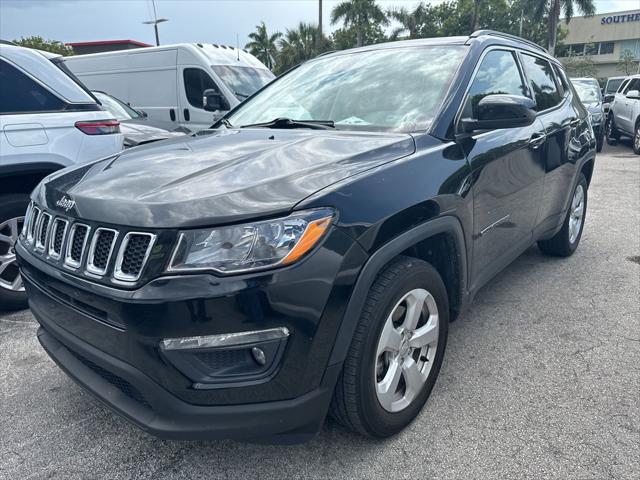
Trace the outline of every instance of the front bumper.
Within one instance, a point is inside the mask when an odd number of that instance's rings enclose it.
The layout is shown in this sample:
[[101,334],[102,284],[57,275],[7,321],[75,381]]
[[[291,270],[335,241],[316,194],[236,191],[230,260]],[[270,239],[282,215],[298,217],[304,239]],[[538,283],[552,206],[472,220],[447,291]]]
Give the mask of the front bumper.
[[[167,438],[259,438],[285,434],[302,436],[314,433],[322,425],[341,364],[329,365],[329,359],[346,305],[366,255],[358,245],[336,228],[317,251],[293,267],[251,276],[220,278],[205,274],[161,277],[135,290],[122,290],[90,282],[53,267],[18,244],[16,249],[32,312],[40,324],[39,339],[45,349],[65,372],[107,405],[150,433]],[[175,366],[159,347],[163,339],[269,329],[284,326],[291,332],[278,365],[271,376],[254,381],[215,385],[202,388]]]
[[45,323],[38,331],[38,339],[48,354],[66,374],[107,406],[149,433],[163,438],[180,439],[220,439],[224,438],[257,439],[265,438],[271,440],[279,435],[282,441],[303,441],[317,432],[323,423],[341,366],[333,365],[327,369],[320,387],[300,397],[291,400],[252,404],[224,406],[202,406],[189,404],[170,394],[147,376],[133,367],[65,333],[51,324]]

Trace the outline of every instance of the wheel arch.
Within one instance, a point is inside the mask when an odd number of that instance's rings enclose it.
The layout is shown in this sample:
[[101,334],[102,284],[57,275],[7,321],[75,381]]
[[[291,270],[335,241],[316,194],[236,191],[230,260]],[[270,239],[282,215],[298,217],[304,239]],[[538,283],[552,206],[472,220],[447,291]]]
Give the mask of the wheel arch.
[[65,167],[65,165],[51,162],[37,162],[26,164],[5,166],[0,168],[0,192],[7,194],[24,193],[29,194],[42,179],[48,175],[56,171]]
[[582,165],[580,172],[585,176],[587,182],[588,187],[590,185],[594,169],[595,161],[596,160],[592,158],[588,160]]
[[[407,255],[422,259],[433,265],[443,278],[449,296],[451,319],[455,318],[464,307],[468,299],[467,284],[467,254],[461,222],[454,216],[447,215],[433,219],[399,235],[376,250],[367,261],[361,271],[345,311],[329,361],[329,366],[344,361],[368,293],[377,276],[392,260],[401,255]],[[446,252],[442,252],[442,248],[446,248]],[[436,255],[442,253],[446,255]]]

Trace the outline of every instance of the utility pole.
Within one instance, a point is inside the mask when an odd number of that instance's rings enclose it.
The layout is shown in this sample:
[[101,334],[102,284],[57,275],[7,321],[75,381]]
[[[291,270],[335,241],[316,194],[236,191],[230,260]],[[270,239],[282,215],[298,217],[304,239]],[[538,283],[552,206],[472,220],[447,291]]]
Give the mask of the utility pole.
[[152,1],[153,9],[154,20],[147,21],[141,22],[144,24],[154,25],[155,36],[156,40],[156,46],[160,45],[158,28],[158,24],[164,22],[168,21],[168,19],[162,18],[158,19],[157,16],[155,4],[155,0],[150,0]]
[[322,0],[318,0],[318,8],[319,6],[318,15],[318,29],[319,33],[317,43],[318,41],[318,48],[321,48],[322,44],[323,29],[322,18]]
[[524,8],[522,8],[521,11],[520,19],[519,24],[519,36],[522,37],[523,31],[523,22],[524,12]]

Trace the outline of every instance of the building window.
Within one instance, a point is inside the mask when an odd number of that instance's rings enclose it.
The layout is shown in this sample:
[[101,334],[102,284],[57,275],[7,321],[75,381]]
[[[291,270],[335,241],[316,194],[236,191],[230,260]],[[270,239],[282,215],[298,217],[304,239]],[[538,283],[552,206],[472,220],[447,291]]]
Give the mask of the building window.
[[596,55],[598,54],[598,50],[599,44],[597,43],[589,43],[585,45],[585,55]]
[[600,45],[599,55],[612,54],[614,51],[614,42],[601,42]]
[[569,56],[569,45],[558,45],[556,49],[556,56],[559,57],[565,57]]
[[584,54],[584,44],[572,44],[574,45],[570,45],[570,55],[577,56],[585,55]]

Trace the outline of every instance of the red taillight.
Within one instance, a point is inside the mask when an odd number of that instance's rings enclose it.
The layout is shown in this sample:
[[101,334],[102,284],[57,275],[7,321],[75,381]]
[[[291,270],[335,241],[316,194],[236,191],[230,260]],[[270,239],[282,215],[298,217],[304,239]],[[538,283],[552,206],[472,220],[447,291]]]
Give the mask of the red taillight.
[[82,131],[84,133],[88,135],[101,135],[119,133],[120,131],[119,126],[120,122],[116,120],[103,120],[101,121],[80,121],[75,123],[75,127]]

